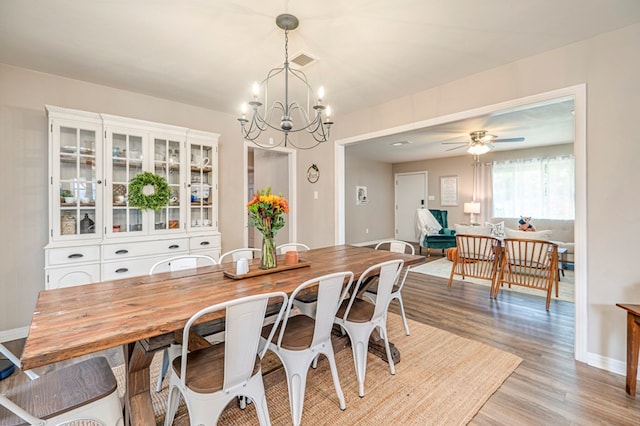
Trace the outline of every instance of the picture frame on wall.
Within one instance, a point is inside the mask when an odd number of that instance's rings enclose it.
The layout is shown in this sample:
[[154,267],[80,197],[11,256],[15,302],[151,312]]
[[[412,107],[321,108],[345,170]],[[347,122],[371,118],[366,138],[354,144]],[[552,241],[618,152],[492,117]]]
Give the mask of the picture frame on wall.
[[458,176],[440,176],[440,202],[441,206],[458,206]]
[[361,205],[366,204],[368,203],[367,192],[367,187],[365,186],[356,186],[356,205]]

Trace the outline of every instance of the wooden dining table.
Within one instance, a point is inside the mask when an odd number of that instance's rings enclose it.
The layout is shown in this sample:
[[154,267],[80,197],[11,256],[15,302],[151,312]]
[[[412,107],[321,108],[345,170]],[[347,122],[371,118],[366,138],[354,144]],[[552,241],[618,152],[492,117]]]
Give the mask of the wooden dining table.
[[[150,365],[155,352],[163,349],[181,337],[182,330],[190,317],[202,308],[246,296],[278,291],[291,294],[297,286],[308,279],[335,272],[352,271],[356,279],[371,265],[394,259],[403,259],[405,266],[424,263],[424,256],[411,255],[347,245],[337,245],[298,253],[301,262],[307,263],[304,267],[237,279],[228,277],[235,272],[235,262],[175,272],[169,272],[58,289],[44,290],[39,293],[21,360],[23,369],[27,370],[120,346],[124,348],[126,376],[125,412],[128,424],[155,424],[150,391]],[[211,323],[220,319],[216,314],[202,318],[203,322]],[[259,261],[254,259],[251,268],[255,270]],[[196,335],[194,343],[198,344]]]

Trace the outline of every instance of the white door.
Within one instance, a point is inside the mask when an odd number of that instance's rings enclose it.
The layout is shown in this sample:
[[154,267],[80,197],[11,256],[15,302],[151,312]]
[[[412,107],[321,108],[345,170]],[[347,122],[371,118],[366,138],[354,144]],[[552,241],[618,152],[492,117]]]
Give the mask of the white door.
[[411,242],[417,242],[415,231],[415,213],[418,208],[427,208],[427,172],[415,172],[417,173],[395,174],[395,201],[396,205],[395,216],[395,238],[401,240]]

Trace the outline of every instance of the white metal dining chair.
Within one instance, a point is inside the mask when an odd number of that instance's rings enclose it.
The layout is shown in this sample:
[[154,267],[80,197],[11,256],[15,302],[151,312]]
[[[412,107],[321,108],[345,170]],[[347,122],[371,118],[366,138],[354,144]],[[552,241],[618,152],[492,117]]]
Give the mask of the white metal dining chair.
[[[315,294],[309,294],[295,300],[294,303],[296,309],[294,313],[301,313],[311,317],[315,316],[316,302]],[[289,251],[294,251],[301,252],[310,250],[308,245],[301,243],[285,243],[276,247],[277,254],[285,254]]]
[[401,253],[405,253],[415,255],[415,249],[413,245],[404,241],[398,240],[386,240],[380,242],[376,244],[375,249],[378,250],[382,249],[388,245],[388,250],[392,252]]
[[286,252],[291,251],[299,251],[297,252],[310,250],[310,249],[306,244],[300,243],[284,243],[286,244],[277,245],[276,250],[278,254],[286,254]]
[[184,345],[179,357],[172,362],[172,369],[165,421],[165,426],[171,426],[177,410],[181,394],[186,404],[191,425],[215,426],[220,415],[230,401],[238,397],[246,397],[254,402],[260,425],[269,425],[270,422],[260,363],[268,346],[260,347],[261,332],[264,326],[266,308],[270,299],[274,302],[281,298],[282,303],[272,331],[267,338],[267,342],[271,341],[286,308],[288,299],[284,292],[273,292],[238,299],[204,308],[193,315],[187,322],[183,331],[183,341],[187,341],[192,326],[204,315],[217,311],[225,310],[225,338],[223,343],[191,352]]
[[[346,410],[346,404],[339,380],[331,338],[333,320],[340,305],[347,296],[353,281],[354,274],[349,271],[326,275],[306,281],[296,288],[292,294],[275,342],[271,342],[267,336],[271,333],[274,327],[268,326],[263,329],[263,335],[268,339],[262,342],[280,358],[286,372],[292,421],[295,426],[300,425],[302,416],[308,370],[311,365],[316,363],[320,354],[324,355],[328,360],[337,396],[342,410]],[[318,285],[317,314],[315,318],[304,315],[291,316],[294,299],[301,290]]]
[[[21,362],[17,355],[11,351],[4,345],[0,342],[0,353],[10,362],[19,369],[21,369]],[[35,379],[40,376],[31,370],[24,370],[23,373],[31,380]]]
[[244,258],[249,260],[260,257],[261,249],[255,248],[246,247],[232,250],[226,252],[221,255],[218,261],[219,265],[225,262],[237,262],[239,259]]
[[[359,389],[359,396],[364,397],[364,385],[369,338],[374,330],[377,329],[384,344],[391,374],[395,375],[395,368],[391,353],[386,329],[387,311],[393,285],[397,280],[404,262],[401,258],[373,265],[363,272],[353,289],[351,297],[342,303],[335,318],[334,322],[347,332],[351,342]],[[378,275],[378,289],[375,304],[358,296],[362,286],[371,275]]]
[[[402,297],[402,291],[408,274],[410,270],[410,266],[406,266],[404,273],[399,276],[403,277],[398,282],[394,284],[389,303],[390,304],[394,299],[398,301],[401,315],[406,335],[409,336],[410,332],[407,320]],[[406,242],[398,240],[387,240],[378,243],[375,247],[376,251],[388,245],[390,252],[405,253],[415,255],[415,250],[414,246]],[[364,292],[364,296],[368,298],[375,303],[377,290],[377,285],[375,285],[371,288]]]
[[[194,269],[200,266],[216,265],[217,263],[211,256],[191,254],[193,255],[184,255],[167,258],[156,263],[149,269],[149,275],[156,273],[164,272],[168,271],[172,272],[180,270]],[[163,351],[162,367],[158,379],[156,387],[156,392],[162,391],[162,383],[167,373],[170,362],[178,356],[179,356],[181,345],[175,343]]]
[[118,394],[116,379],[105,357],[95,357],[51,372],[29,381],[24,382],[10,389],[4,394],[0,395],[0,425],[59,425],[82,421],[98,422],[106,426],[122,426],[124,422],[122,414],[122,407]]

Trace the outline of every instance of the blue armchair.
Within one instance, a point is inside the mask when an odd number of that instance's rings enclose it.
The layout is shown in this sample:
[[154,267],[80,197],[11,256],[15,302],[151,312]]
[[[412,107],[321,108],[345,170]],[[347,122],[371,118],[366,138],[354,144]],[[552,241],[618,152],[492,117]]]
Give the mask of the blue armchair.
[[420,254],[423,247],[427,249],[427,256],[430,256],[430,249],[442,249],[444,255],[444,250],[456,246],[455,230],[449,229],[447,216],[448,212],[446,210],[430,209],[428,210],[442,227],[437,234],[427,232],[423,232],[424,236],[420,243]]

